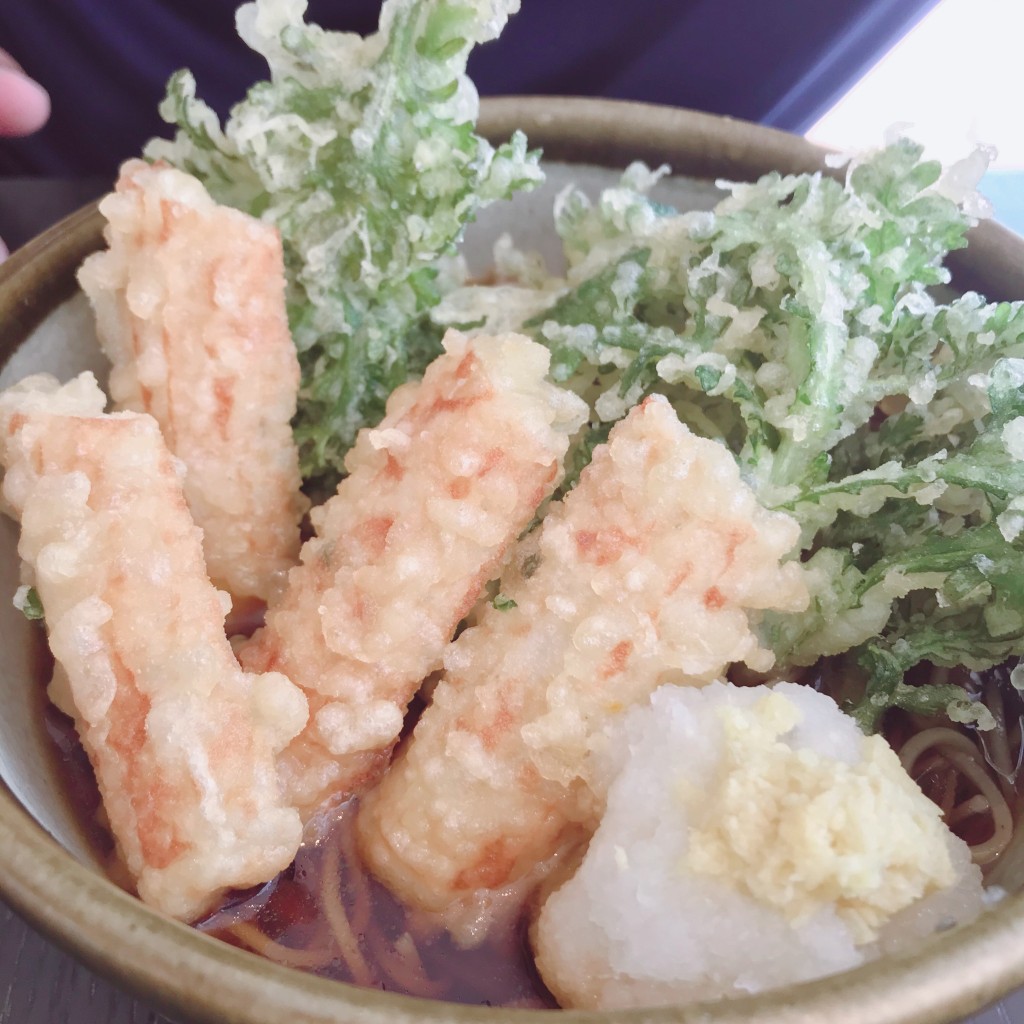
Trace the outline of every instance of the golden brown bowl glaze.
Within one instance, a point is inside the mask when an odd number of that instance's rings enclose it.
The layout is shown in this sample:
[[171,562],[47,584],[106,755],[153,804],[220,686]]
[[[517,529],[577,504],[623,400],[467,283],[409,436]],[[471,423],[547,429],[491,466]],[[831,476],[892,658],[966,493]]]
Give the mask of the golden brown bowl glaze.
[[[0,785],[0,893],[34,925],[87,964],[171,1014],[211,1024],[512,1024],[537,1020],[535,1011],[495,1010],[419,1000],[364,990],[283,968],[161,917],[64,851],[5,788]],[[1015,891],[973,925],[938,937],[914,955],[880,960],[843,975],[758,996],[717,1003],[600,1014],[561,1013],[563,1024],[696,1024],[939,1024],[971,1014],[1024,983],[1024,896]],[[824,169],[824,152],[798,137],[733,120],[671,108],[600,100],[515,97],[484,101],[480,128],[489,138],[504,139],[517,127],[552,160],[622,168],[635,159],[669,164],[675,173],[698,178],[748,180],[770,170],[797,173]],[[100,246],[102,220],[93,205],[74,214],[15,253],[0,269],[0,365],[6,362],[37,324],[75,291],[74,272],[84,256]],[[1024,298],[1024,240],[988,222],[972,232],[970,249],[952,261],[957,287],[977,290],[994,299]],[[9,680],[0,678],[0,700],[18,700]],[[1024,866],[1011,885],[1024,883]]]

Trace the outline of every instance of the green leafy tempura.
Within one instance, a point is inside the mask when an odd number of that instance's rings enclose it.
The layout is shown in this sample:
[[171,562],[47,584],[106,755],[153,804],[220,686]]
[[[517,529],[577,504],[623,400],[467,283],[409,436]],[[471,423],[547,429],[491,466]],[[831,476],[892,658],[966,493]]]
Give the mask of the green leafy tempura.
[[[866,729],[891,705],[987,723],[987,711],[954,685],[910,687],[903,676],[919,662],[981,670],[1024,652],[1024,309],[1020,303],[991,305],[972,293],[943,305],[931,292],[949,280],[942,259],[964,243],[978,198],[962,184],[977,156],[946,174],[905,139],[849,166],[844,182],[822,175],[768,175],[754,184],[735,184],[713,212],[678,214],[647,199],[658,174],[636,164],[594,204],[577,191],[562,195],[555,214],[568,265],[567,275],[515,300],[523,308],[541,308],[523,327],[553,350],[553,374],[593,401],[594,419],[571,464],[573,480],[610,425],[649,392],[663,392],[694,430],[728,445],[764,506],[791,513],[802,525],[802,552],[813,597],[806,613],[770,617],[766,634],[782,670],[850,651],[868,680],[866,694],[854,711]],[[472,309],[473,291],[468,289],[449,298],[436,315]]]
[[380,421],[389,392],[422,370],[440,350],[440,336],[425,315],[437,300],[438,257],[453,252],[465,226],[482,206],[542,181],[537,154],[528,152],[521,132],[496,150],[474,132],[479,100],[464,71],[471,48],[497,36],[520,0],[385,0],[378,33],[365,39],[355,34],[327,32],[303,21],[306,0],[258,0],[238,10],[238,29],[244,41],[268,60],[271,80],[255,85],[221,128],[215,113],[197,97],[192,74],[182,70],[172,78],[160,113],[179,129],[173,142],[153,140],[145,152],[196,175],[218,200],[260,216],[281,231],[289,280],[289,318],[304,375],[296,428],[304,477],[336,478],[359,427]]
[[35,588],[24,585],[18,588],[14,596],[13,604],[29,621],[36,621],[44,619],[45,613],[39,594]]
[[478,101],[464,70],[471,47],[497,35],[519,0],[385,0],[379,32],[367,39],[304,24],[305,0],[257,0],[239,10],[239,33],[269,61],[271,80],[254,87],[222,128],[185,71],[173,78],[161,112],[179,128],[174,142],[153,142],[146,152],[194,173],[218,199],[256,214],[280,228],[285,248],[291,323],[304,372],[297,431],[305,477],[335,478],[359,427],[377,422],[392,388],[420,373],[438,351],[441,327],[523,329],[552,350],[552,375],[588,399],[594,414],[569,456],[563,490],[571,487],[612,425],[649,392],[663,392],[691,428],[728,446],[764,506],[793,514],[803,528],[800,552],[813,598],[805,613],[768,617],[764,629],[782,670],[842,654],[867,683],[854,714],[870,730],[890,705],[985,723],[987,711],[957,685],[909,686],[905,674],[919,663],[981,670],[1024,652],[1024,306],[987,303],[975,294],[940,302],[946,254],[961,246],[980,209],[973,187],[986,161],[979,153],[946,173],[906,139],[850,164],[844,176],[770,174],[753,184],[731,184],[714,212],[678,213],[648,198],[659,172],[636,164],[595,203],[574,189],[560,195],[554,217],[569,269],[559,278],[507,244],[495,251],[502,286],[444,287],[438,269],[480,207],[542,180],[537,159],[519,133],[497,151],[473,133]]

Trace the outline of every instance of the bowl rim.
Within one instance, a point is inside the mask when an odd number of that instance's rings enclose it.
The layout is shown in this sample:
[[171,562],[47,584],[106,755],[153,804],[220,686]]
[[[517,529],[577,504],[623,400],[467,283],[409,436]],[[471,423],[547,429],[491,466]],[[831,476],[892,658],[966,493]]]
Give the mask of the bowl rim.
[[[88,966],[167,1012],[210,1024],[320,1024],[342,1020],[352,1024],[490,1024],[497,1020],[536,1021],[535,1011],[466,1006],[371,991],[282,967],[159,915],[65,852],[0,782],[0,894],[29,922]],[[914,954],[886,957],[833,977],[729,1001],[601,1013],[558,1011],[566,1024],[597,1022],[620,1024],[794,1024],[825,1019],[841,1024],[938,1024],[975,1012],[1024,982],[1024,894],[1010,895],[973,924],[936,938]],[[692,176],[745,180],[774,169],[790,173],[825,170],[825,151],[794,135],[732,119],[671,107],[610,100],[567,97],[504,97],[482,100],[480,131],[492,140],[504,140],[518,128],[551,159],[619,168],[638,157]],[[74,272],[85,255],[101,246],[103,220],[93,202],[29,242],[0,266],[0,365],[46,314],[75,291]],[[984,277],[996,299],[1024,294],[1024,241],[993,223],[972,230],[970,257],[956,260],[957,285]]]

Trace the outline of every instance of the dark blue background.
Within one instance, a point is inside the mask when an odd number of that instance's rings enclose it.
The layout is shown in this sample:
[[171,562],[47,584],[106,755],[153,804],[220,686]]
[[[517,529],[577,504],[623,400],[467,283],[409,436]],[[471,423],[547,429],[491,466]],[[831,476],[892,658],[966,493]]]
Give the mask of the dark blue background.
[[[679,105],[737,117],[802,132],[937,0],[523,0],[522,11],[511,20],[501,39],[476,51],[469,69],[482,94],[571,94],[616,97]],[[112,174],[123,158],[138,153],[146,139],[165,130],[155,111],[168,75],[182,65],[193,69],[202,95],[223,114],[251,82],[266,75],[262,61],[239,42],[232,27],[236,0],[0,0],[0,43],[50,90],[53,101],[52,121],[42,133],[25,140],[0,140],[0,174]],[[311,0],[309,16],[326,27],[372,32],[376,24],[379,0]]]

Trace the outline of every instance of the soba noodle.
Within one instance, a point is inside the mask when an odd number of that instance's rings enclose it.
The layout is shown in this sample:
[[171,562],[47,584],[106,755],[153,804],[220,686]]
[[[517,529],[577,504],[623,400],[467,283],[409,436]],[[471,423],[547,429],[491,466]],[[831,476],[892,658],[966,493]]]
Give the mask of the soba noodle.
[[343,806],[334,820],[324,822],[322,837],[305,845],[292,868],[267,885],[220,910],[199,925],[201,929],[281,964],[364,986],[427,998],[539,1008],[555,1005],[534,972],[521,931],[514,927],[495,937],[489,946],[461,951],[433,917],[402,908],[366,871],[357,853],[352,826],[358,803],[353,801]]
[[[348,887],[353,894],[351,910],[346,907],[341,890],[342,861],[340,848],[346,833],[340,829],[335,829],[336,840],[329,843],[324,861],[322,883],[322,907],[348,972],[356,985],[371,986],[375,980],[374,975],[366,962],[359,944],[358,935],[369,923],[369,895],[364,884],[355,884]],[[346,866],[355,863],[352,859],[346,857]]]
[[[1014,785],[1023,753],[1018,734],[1016,741],[1006,727],[1005,703],[1000,683],[994,673],[985,678],[982,697],[995,718],[995,729],[973,732],[976,739],[950,726],[943,725],[926,727],[912,734],[897,750],[903,766],[942,809],[948,825],[964,837],[971,849],[973,861],[980,866],[990,865],[1010,846],[1014,833]],[[988,818],[991,823],[990,833],[979,840],[976,829],[964,827],[976,818]]]
[[285,966],[314,971],[327,966],[333,958],[327,954],[287,947],[269,938],[255,925],[242,920],[225,930],[249,949],[274,962]]

